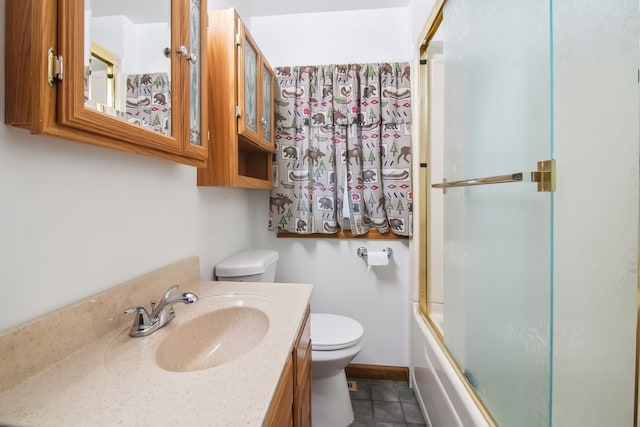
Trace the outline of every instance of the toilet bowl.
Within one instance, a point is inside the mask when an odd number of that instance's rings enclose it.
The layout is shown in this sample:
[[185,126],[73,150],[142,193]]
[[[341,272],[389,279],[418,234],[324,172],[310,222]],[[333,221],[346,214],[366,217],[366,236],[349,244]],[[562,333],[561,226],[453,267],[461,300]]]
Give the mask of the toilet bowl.
[[[354,418],[344,369],[363,348],[364,329],[360,323],[346,316],[326,313],[311,313],[310,322],[312,349],[312,423],[314,427],[345,427],[352,423]],[[274,282],[276,266],[279,257],[276,251],[259,249],[242,251],[235,254],[217,264],[214,270],[214,276],[221,281],[237,281]]]
[[312,426],[319,427],[348,426],[354,419],[353,411],[350,398],[344,369],[363,348],[363,339],[364,329],[360,323],[353,319],[342,315],[322,313],[311,313],[310,319],[312,350]]

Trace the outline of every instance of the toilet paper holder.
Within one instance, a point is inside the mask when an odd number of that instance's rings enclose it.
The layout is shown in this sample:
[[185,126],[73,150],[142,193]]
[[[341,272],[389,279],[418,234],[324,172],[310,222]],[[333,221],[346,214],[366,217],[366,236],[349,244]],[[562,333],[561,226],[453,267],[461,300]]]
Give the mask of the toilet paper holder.
[[[358,249],[357,247],[357,255],[362,258],[366,258],[368,254],[367,248],[363,247],[359,247]],[[387,247],[383,249],[383,253],[384,251],[390,259],[393,253],[392,249]]]

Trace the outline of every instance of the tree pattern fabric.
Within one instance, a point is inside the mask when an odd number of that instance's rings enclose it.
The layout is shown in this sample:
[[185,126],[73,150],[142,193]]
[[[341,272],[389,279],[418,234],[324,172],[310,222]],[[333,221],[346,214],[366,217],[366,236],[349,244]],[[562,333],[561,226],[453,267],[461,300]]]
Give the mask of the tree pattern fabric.
[[136,74],[128,75],[126,81],[127,88],[126,97],[126,117],[127,121],[164,134],[171,135],[171,108],[170,81],[167,73],[153,73],[151,74]]
[[[276,145],[273,168],[273,186],[270,202],[269,229],[298,233],[335,233],[346,226],[343,220],[343,203],[348,203],[350,229],[354,235],[361,235],[373,228],[383,233],[391,232],[406,236],[412,232],[411,145],[410,125],[411,121],[411,88],[409,63],[375,63],[365,64],[283,67],[276,68],[277,84],[275,105]],[[348,200],[342,200],[346,184]]]

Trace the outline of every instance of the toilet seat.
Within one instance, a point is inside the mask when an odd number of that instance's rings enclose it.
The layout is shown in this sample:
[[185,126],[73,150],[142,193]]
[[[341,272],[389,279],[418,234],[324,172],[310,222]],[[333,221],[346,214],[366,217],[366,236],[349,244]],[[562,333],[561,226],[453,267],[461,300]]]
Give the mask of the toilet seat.
[[361,340],[364,332],[362,325],[354,319],[344,316],[335,314],[317,313],[311,313],[310,323],[312,347],[312,350],[323,351],[328,351],[341,349],[349,347]]

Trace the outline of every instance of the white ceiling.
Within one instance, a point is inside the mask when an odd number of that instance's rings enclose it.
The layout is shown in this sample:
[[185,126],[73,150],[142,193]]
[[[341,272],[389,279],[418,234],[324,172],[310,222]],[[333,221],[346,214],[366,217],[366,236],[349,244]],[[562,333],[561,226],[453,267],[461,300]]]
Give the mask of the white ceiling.
[[248,0],[252,16],[278,15],[289,14],[311,13],[368,9],[407,7],[410,0]]

